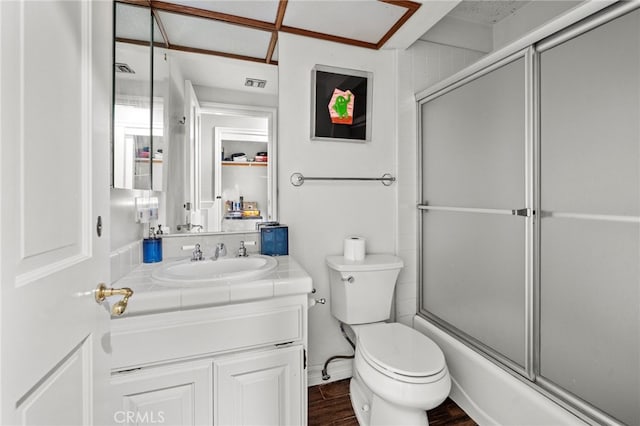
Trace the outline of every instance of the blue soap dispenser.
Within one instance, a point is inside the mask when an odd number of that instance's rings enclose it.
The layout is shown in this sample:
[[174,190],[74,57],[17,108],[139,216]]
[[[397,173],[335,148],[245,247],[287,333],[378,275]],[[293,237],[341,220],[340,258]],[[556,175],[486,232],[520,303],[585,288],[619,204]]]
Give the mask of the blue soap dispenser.
[[162,248],[162,240],[156,232],[154,227],[150,227],[149,234],[148,238],[143,239],[143,263],[152,263],[161,262],[163,257]]

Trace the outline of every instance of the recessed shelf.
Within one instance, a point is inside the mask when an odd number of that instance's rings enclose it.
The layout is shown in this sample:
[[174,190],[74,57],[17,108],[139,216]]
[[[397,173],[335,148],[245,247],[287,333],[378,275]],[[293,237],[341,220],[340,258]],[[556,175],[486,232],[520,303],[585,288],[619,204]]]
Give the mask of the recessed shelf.
[[249,166],[266,167],[268,164],[268,162],[246,162],[226,161],[222,161],[222,165],[225,166]]

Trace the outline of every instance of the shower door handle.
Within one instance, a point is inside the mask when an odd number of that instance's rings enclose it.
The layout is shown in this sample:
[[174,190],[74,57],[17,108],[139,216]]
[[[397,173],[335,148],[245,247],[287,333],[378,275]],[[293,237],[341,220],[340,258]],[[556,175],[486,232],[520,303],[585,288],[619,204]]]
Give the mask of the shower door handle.
[[524,209],[519,209],[515,210],[515,209],[511,211],[512,215],[519,216],[527,217],[531,217],[534,213],[532,209],[530,208],[522,208]]

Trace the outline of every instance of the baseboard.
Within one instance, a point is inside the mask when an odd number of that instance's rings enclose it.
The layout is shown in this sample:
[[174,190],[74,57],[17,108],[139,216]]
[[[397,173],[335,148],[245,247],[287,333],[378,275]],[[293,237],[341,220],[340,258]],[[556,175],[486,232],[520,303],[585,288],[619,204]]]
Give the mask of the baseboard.
[[309,366],[307,371],[308,379],[308,386],[313,386],[332,382],[352,377],[352,359],[339,359],[331,362],[329,365],[327,371],[330,376],[329,380],[322,380],[322,374],[323,364]]

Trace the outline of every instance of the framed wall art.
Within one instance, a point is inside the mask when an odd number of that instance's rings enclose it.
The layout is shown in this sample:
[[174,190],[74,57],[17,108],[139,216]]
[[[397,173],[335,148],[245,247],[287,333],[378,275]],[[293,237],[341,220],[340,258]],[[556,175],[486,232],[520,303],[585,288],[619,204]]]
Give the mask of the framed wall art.
[[364,142],[371,140],[372,84],[373,73],[369,72],[339,68],[320,65],[313,67],[311,79],[312,84],[311,105],[311,139],[322,141]]

